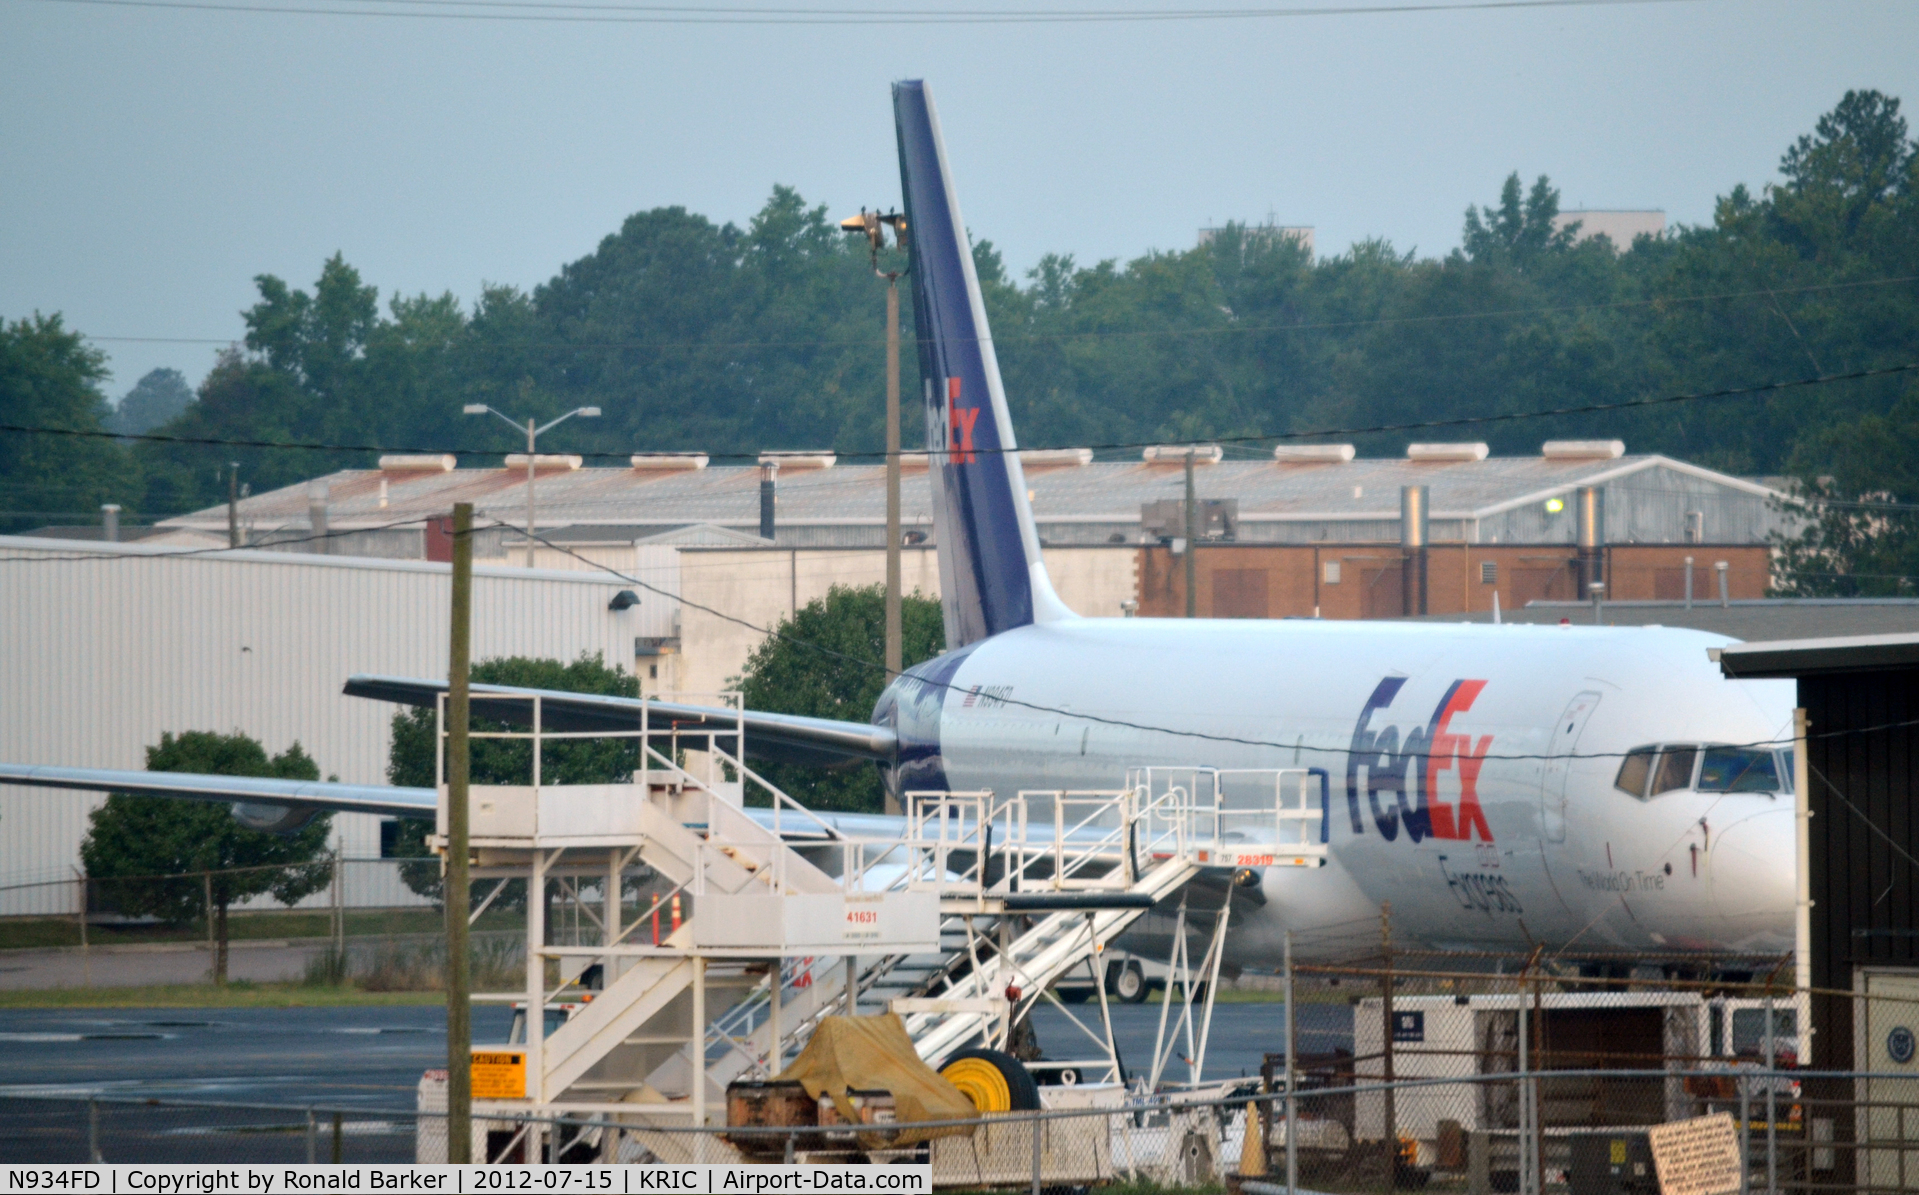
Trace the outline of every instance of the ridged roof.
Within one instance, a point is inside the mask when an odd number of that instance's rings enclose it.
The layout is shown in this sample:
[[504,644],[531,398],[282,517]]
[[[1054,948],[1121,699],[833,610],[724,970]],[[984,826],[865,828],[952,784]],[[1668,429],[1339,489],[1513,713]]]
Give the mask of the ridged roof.
[[[1315,520],[1397,520],[1402,485],[1426,485],[1433,517],[1484,517],[1590,484],[1622,484],[1635,473],[1664,468],[1691,489],[1753,499],[1774,498],[1776,492],[1760,484],[1649,453],[1606,459],[1551,459],[1537,456],[1437,461],[1367,458],[1340,463],[1229,459],[1195,468],[1198,496],[1237,499],[1240,522]],[[543,470],[536,479],[537,518],[541,527],[662,527],[708,524],[751,530],[758,526],[762,469],[751,464],[658,471],[611,467]],[[480,519],[524,526],[526,474],[518,469],[476,468],[445,471],[348,470],[326,476],[329,524],[336,530],[369,528],[447,512],[455,502],[472,501]],[[1141,504],[1184,495],[1183,465],[1120,461],[1026,467],[1037,522],[1138,524]],[[832,467],[779,470],[777,515],[780,526],[872,525],[885,520],[885,469],[879,464],[837,464]],[[300,483],[244,499],[241,516],[258,528],[307,525],[310,483]],[[902,516],[908,526],[930,524],[928,473],[909,466],[902,478]],[[227,512],[223,505],[166,521],[166,525],[225,529]]]

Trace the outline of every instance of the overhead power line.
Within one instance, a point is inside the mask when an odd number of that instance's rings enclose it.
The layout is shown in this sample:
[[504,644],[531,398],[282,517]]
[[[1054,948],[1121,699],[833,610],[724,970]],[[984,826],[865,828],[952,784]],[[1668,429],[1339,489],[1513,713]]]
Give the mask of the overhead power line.
[[[694,601],[589,558],[564,545],[535,534],[531,538],[539,544],[577,560],[588,568],[743,628],[821,656],[880,673],[888,681],[910,676],[910,670],[892,671],[882,663],[829,648]],[[1348,748],[1304,745],[1303,739],[1292,743],[1161,726],[1108,717],[1018,699],[1007,695],[995,695],[996,704],[1021,708],[1032,712],[1128,730],[1228,744],[1338,756],[1380,754]],[[1485,754],[1485,760],[1623,759],[1633,751],[1543,754],[1535,753]],[[1808,735],[1808,740],[1858,735],[1919,726],[1919,718]],[[1793,746],[1794,738],[1756,740],[1737,744],[1708,744],[1717,747],[1763,749]],[[909,678],[925,688],[947,692],[972,693],[968,687],[916,677]],[[489,526],[509,530],[522,530],[499,520],[488,520]]]
[[[618,581],[816,655],[880,673],[888,681],[909,675],[908,670],[895,672],[879,662],[829,648],[706,605],[585,556],[564,544],[534,533],[532,540]],[[1354,754],[1350,748],[1318,746],[1168,727],[1101,716],[1078,710],[1050,706],[1002,695],[995,702],[1039,713],[1128,730],[1222,743],[1338,756]],[[118,560],[111,551],[54,552],[44,555],[0,555],[0,564]],[[1630,751],[1612,752],[1544,754],[1532,753],[1486,754],[1486,760],[1623,759]],[[369,528],[326,532],[293,539],[275,540],[272,548],[416,524],[426,521],[416,517]],[[1861,735],[1919,726],[1919,718],[1807,735],[1809,740]],[[158,559],[216,555],[257,549],[216,546],[207,548],[164,552]],[[1712,746],[1759,749],[1791,746],[1795,740],[1786,737]],[[948,692],[972,692],[966,687],[914,677],[915,684]],[[489,518],[483,530],[499,529],[524,534],[524,527]]]
[[[1594,403],[1532,411],[1412,421],[1364,426],[1243,435],[1182,441],[1148,440],[1064,446],[1102,451],[1125,450],[1167,445],[1259,443],[1486,425],[1563,416],[1620,411],[1709,400],[1751,396],[1919,372],[1918,362],[1847,373],[1608,403]],[[168,435],[159,433],[133,434],[0,423],[0,432],[93,439],[110,439],[188,445],[279,450],[432,455],[500,455],[502,449],[396,446],[299,441],[269,441]],[[593,459],[620,459],[632,455],[628,452],[587,451],[568,454]],[[707,453],[709,459],[757,460],[760,453]],[[837,454],[851,459],[884,460],[885,452],[845,452]],[[1036,450],[1015,448],[994,449],[974,448],[974,454],[1011,453]],[[909,450],[901,455],[923,455]]]
[[[451,0],[338,0],[331,4],[220,3],[203,0],[41,0],[45,2],[119,8],[466,21],[670,25],[763,26],[898,26],[1209,23],[1293,18],[1413,15],[1421,13],[1618,7],[1702,2],[1698,0],[1454,0],[1423,4],[1414,3],[1200,9],[1015,10],[991,9],[916,10],[912,9],[735,8]],[[399,7],[346,7],[353,3],[380,3]]]
[[[253,544],[239,546],[223,545],[192,549],[168,549],[156,559],[208,556],[244,551],[281,551],[295,545],[326,541],[367,533],[423,525],[429,521],[429,517],[416,516],[368,527],[357,527],[261,541]],[[119,559],[110,548],[92,551],[64,551],[50,547],[45,555],[0,555],[0,564],[100,561]],[[8,551],[36,551],[33,547],[23,548],[9,546]],[[48,539],[50,545],[61,541]]]
[[[1799,295],[1919,282],[1919,274],[1788,288],[1771,288],[1642,298],[1601,303],[1552,305],[1424,315],[1389,316],[1366,319],[1265,324],[1242,324],[1197,328],[1105,329],[988,336],[994,345],[1066,341],[1227,336],[1314,331],[1333,331],[1382,326],[1437,324],[1524,316],[1667,307],[1717,301]],[[727,350],[876,347],[885,344],[881,338],[846,337],[828,340],[584,341],[518,341],[498,346],[515,350]],[[222,345],[239,343],[235,337],[174,337],[87,335],[86,339],[99,342]]]

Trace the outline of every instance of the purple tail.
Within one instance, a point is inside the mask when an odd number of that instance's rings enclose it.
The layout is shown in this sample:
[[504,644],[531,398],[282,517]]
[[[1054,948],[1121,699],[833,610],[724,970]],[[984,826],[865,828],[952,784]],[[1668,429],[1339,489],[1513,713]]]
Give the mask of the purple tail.
[[893,87],[926,422],[947,645],[949,651],[1019,626],[1073,617],[1054,592],[1044,566],[964,224],[960,216],[933,102],[923,81],[905,81]]

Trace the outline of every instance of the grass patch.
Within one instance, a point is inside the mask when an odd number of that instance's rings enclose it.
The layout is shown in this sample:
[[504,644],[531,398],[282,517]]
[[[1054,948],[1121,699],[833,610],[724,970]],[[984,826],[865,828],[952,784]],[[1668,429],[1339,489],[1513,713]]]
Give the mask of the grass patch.
[[276,1008],[366,1006],[420,1006],[444,1004],[444,995],[437,992],[405,991],[367,991],[355,986],[311,986],[299,983],[270,984],[233,981],[226,985],[201,984],[114,988],[75,988],[0,992],[0,1009],[119,1008]]

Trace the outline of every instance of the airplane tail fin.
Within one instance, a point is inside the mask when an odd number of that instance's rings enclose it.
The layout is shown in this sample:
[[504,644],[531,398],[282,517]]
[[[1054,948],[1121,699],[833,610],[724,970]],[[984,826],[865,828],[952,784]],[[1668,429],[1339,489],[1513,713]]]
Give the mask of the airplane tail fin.
[[923,81],[904,81],[893,88],[922,383],[943,604],[949,651],[1016,627],[1074,617],[1054,592],[1045,569],[965,227],[959,213],[934,104]]

